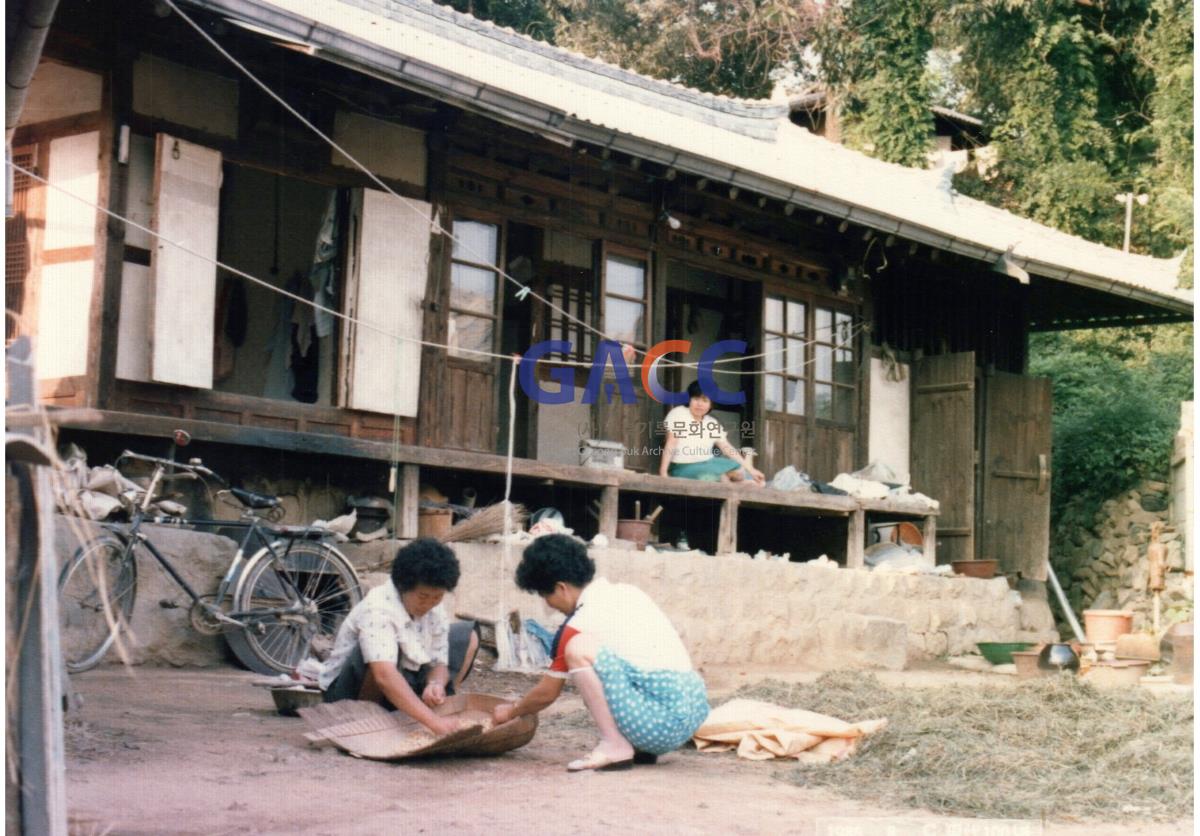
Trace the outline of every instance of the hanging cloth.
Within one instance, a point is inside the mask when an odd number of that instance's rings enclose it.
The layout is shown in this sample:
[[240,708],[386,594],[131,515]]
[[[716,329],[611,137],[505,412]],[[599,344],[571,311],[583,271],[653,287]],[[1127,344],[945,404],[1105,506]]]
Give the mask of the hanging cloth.
[[[314,303],[330,309],[336,309],[336,261],[339,247],[338,236],[338,212],[339,192],[335,189],[331,193],[316,240],[313,262],[309,272],[309,279]],[[322,310],[314,310],[313,323],[318,338],[327,338],[333,334],[335,316]]]

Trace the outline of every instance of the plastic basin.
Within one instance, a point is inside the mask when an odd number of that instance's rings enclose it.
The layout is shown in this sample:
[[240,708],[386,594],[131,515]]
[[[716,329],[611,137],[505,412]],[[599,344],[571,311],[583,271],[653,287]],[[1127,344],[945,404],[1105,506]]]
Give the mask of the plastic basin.
[[1013,652],[1027,650],[1034,645],[1028,642],[1010,642],[1006,643],[994,642],[980,642],[976,646],[987,661],[994,665],[1009,664],[1014,663]]

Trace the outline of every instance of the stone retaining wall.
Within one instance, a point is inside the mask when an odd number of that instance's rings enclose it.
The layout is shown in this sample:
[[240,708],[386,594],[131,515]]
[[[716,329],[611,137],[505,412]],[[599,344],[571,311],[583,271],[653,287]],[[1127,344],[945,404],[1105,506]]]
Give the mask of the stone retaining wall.
[[[970,652],[977,641],[1041,640],[1052,636],[1052,620],[1043,596],[1017,594],[1004,581],[891,574],[823,565],[754,560],[744,556],[652,554],[609,549],[591,551],[601,576],[638,585],[659,603],[681,633],[697,666],[749,665],[815,669],[858,668],[900,669],[912,661]],[[139,585],[128,657],[135,664],[213,665],[226,659],[222,640],[199,635],[190,627],[187,597],[147,554],[139,560]],[[536,596],[518,592],[511,580],[520,549],[514,549],[509,567],[502,567],[501,545],[465,542],[454,546],[464,569],[460,586],[447,602],[452,611],[493,619],[504,608],[552,625],[560,618]],[[149,526],[152,539],[201,593],[213,592],[237,545],[230,539],[210,534]],[[360,571],[374,565],[387,565],[398,544],[394,541],[339,546]],[[96,524],[60,517],[56,521],[60,560],[64,560],[77,548],[77,531],[88,537],[100,532]],[[362,576],[366,587],[387,580],[384,570]]]
[[[1094,516],[1092,528],[1081,526],[1060,535],[1058,559],[1074,567],[1071,578],[1069,597],[1077,612],[1087,609],[1129,609],[1135,612],[1134,631],[1150,624],[1153,598],[1147,589],[1149,570],[1147,551],[1152,523],[1168,521],[1168,487],[1164,482],[1148,481],[1106,502]],[[1168,526],[1164,528],[1161,540],[1166,547],[1168,569],[1162,598],[1163,624],[1190,619],[1193,611],[1194,593],[1193,577],[1185,571],[1183,534]]]

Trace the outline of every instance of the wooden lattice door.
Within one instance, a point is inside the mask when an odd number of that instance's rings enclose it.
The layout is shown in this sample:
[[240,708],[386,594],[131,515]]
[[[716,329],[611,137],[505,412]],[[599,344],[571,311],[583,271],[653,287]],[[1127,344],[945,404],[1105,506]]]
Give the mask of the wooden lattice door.
[[[20,325],[25,312],[30,269],[32,265],[29,215],[30,199],[35,182],[32,177],[15,168],[11,170],[13,179],[12,200],[12,214],[6,218],[5,323],[6,343],[27,330]],[[36,164],[36,147],[30,146],[14,149],[12,158],[14,165],[31,172]]]

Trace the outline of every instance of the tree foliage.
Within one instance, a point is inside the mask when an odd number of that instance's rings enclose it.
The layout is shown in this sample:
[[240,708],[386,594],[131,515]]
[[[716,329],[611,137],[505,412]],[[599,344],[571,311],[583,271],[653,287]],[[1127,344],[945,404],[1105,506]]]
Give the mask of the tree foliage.
[[1056,521],[1071,500],[1089,516],[1096,504],[1131,487],[1143,479],[1162,479],[1167,477],[1172,440],[1179,423],[1179,402],[1193,398],[1192,325],[1178,325],[1147,328],[1037,334],[1031,338],[1030,374],[1051,378],[1054,399],[1052,511]]
[[[1150,195],[1149,205],[1135,208],[1133,249],[1165,257],[1187,250],[1182,277],[1190,284],[1193,168],[1192,65],[1192,0],[510,0],[442,0],[453,7],[633,70],[711,92],[750,98],[767,97],[780,76],[823,84],[840,110],[846,142],[870,154],[909,166],[925,167],[933,131],[930,105],[945,104],[981,117],[989,141],[988,164],[962,173],[954,185],[961,192],[1054,227],[1110,245],[1121,245],[1125,209],[1113,197],[1128,190]],[[932,50],[955,59],[939,67],[928,61]]]
[[925,0],[860,0],[832,8],[823,18],[816,41],[824,77],[840,113],[846,143],[887,161],[915,167],[926,167],[935,129],[931,110],[933,83],[926,66],[928,54],[933,45],[932,4]]
[[561,0],[556,4],[558,25],[556,35],[559,44],[648,75],[667,79],[709,92],[747,98],[766,98],[772,93],[772,72],[787,65],[811,40],[820,8],[811,0]]

